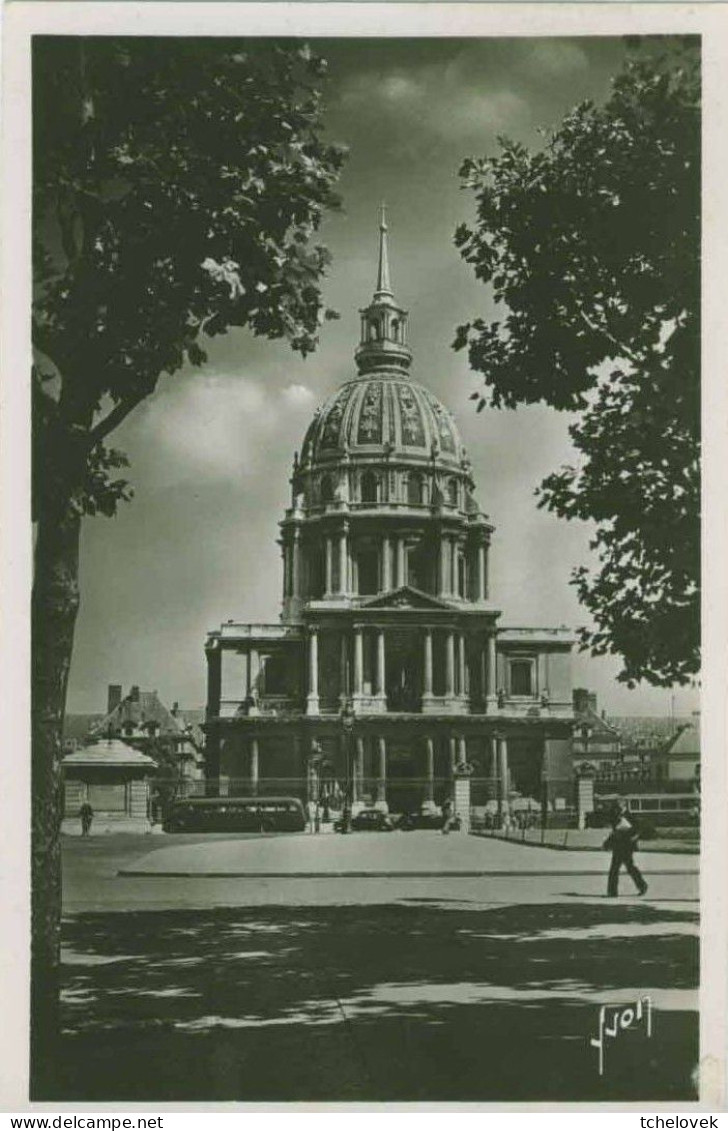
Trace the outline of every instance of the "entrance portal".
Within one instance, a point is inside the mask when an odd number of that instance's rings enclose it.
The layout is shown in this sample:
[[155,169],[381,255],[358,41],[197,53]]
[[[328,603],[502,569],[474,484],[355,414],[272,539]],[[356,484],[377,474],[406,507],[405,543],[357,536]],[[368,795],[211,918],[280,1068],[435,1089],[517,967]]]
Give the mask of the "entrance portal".
[[422,771],[414,744],[389,740],[387,746],[387,799],[390,812],[403,813],[419,811],[424,794],[424,782],[422,776]]

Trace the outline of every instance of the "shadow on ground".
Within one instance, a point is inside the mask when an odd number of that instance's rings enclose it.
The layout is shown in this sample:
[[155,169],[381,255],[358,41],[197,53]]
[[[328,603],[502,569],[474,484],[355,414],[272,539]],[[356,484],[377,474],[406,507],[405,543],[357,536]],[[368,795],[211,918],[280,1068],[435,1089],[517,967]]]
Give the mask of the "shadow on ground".
[[[554,904],[469,909],[413,904],[407,905],[250,908],[81,914],[64,923],[64,1036],[55,1092],[35,1099],[103,1101],[321,1100],[328,1101],[682,1100],[695,1098],[691,1075],[697,1061],[697,1016],[691,992],[697,983],[698,949],[694,912],[640,906]],[[651,1041],[638,1031],[624,1033],[608,1049],[605,1077],[600,1079],[590,1037],[596,1033],[599,1004],[622,999],[628,991],[653,992],[656,1008]]]

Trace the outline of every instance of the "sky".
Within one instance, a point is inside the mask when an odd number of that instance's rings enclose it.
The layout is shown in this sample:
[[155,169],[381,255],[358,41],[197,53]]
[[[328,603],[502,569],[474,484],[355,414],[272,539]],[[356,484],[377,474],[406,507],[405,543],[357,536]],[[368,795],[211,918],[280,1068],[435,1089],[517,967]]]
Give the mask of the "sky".
[[[465,157],[493,154],[502,134],[533,147],[579,100],[604,98],[625,54],[620,39],[572,39],[325,40],[313,44],[329,62],[324,123],[328,139],[350,147],[340,186],[344,209],[326,219],[321,236],[333,254],[323,297],[342,317],[324,326],[318,351],[304,361],[284,344],[256,339],[242,330],[210,342],[208,366],[162,379],[154,396],[141,405],[113,435],[113,445],[127,451],[135,498],[112,519],[90,518],[83,526],[81,562],[81,601],[68,697],[69,712],[104,711],[108,683],[137,684],[189,709],[205,704],[205,635],[226,620],[277,622],[282,584],[277,525],[289,503],[291,463],[317,405],[355,373],[353,353],[358,341],[359,309],[368,302],[375,286],[379,204],[387,201],[393,287],[398,301],[409,311],[414,378],[434,391],[454,413],[473,466],[478,499],[496,527],[491,552],[491,595],[505,625],[570,625],[587,623],[568,578],[575,565],[590,564],[589,525],[566,522],[537,509],[534,491],[545,475],[571,458],[567,416],[542,406],[476,413],[469,394],[481,387],[464,354],[450,348],[458,323],[493,313],[487,292],[453,246],[456,225],[472,218],[473,197],[461,189],[457,171]],[[590,687],[609,714],[687,714],[699,706],[693,689],[626,688],[616,682],[619,661],[575,655],[573,685]]]

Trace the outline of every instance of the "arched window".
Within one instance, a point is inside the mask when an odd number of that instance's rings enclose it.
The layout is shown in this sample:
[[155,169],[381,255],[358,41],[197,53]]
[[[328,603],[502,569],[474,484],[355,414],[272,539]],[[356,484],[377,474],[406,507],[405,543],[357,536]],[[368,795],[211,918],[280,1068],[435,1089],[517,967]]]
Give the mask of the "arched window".
[[422,505],[424,498],[424,485],[423,476],[418,472],[411,472],[408,477],[407,492],[408,504],[416,506]]
[[399,341],[400,337],[400,320],[397,318],[393,318],[391,324],[391,336],[394,341]]
[[378,499],[378,478],[372,471],[366,471],[361,478],[361,501],[364,503],[376,503]]
[[450,505],[454,506],[458,506],[458,484],[455,478],[448,479],[447,488],[447,498]]
[[372,320],[369,324],[369,340],[378,340],[380,337],[380,328],[379,324],[377,320]]
[[331,476],[326,475],[321,479],[320,488],[320,493],[321,503],[326,504],[332,502],[334,494]]

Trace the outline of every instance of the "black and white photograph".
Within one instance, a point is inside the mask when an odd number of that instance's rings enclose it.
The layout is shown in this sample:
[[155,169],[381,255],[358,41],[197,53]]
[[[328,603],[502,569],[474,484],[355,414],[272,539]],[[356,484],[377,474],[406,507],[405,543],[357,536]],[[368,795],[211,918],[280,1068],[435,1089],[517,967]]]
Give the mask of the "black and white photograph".
[[17,545],[27,547],[28,664],[13,662],[28,717],[12,756],[27,767],[27,798],[4,811],[22,841],[13,922],[26,921],[27,1073],[13,1111],[31,1104],[252,1105],[687,1105],[722,1110],[723,1066],[701,1023],[701,915],[717,910],[700,859],[715,841],[703,805],[726,812],[723,731],[705,719],[706,666],[701,667],[703,330],[705,87],[710,38],[668,4],[601,29],[574,5],[538,5],[534,19],[502,24],[508,5],[331,5],[331,20],[305,18],[317,5],[222,5],[178,5],[180,23],[113,18],[103,4],[57,5],[70,19],[35,21],[28,3],[26,112],[10,119],[27,141],[27,286],[13,333],[33,337],[2,381],[23,387],[5,468],[28,439],[29,509],[22,474],[2,481],[3,504],[22,507]]

